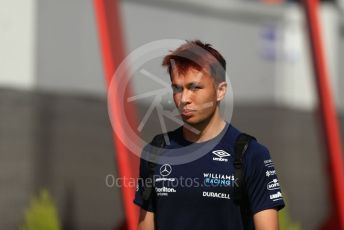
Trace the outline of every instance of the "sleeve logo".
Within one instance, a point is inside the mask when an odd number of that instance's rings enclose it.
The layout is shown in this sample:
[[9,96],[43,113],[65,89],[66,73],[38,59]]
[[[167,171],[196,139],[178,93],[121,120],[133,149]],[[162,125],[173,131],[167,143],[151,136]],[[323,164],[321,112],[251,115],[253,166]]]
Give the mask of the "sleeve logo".
[[267,184],[267,189],[269,190],[273,190],[280,189],[280,187],[279,183],[277,179],[274,179]]

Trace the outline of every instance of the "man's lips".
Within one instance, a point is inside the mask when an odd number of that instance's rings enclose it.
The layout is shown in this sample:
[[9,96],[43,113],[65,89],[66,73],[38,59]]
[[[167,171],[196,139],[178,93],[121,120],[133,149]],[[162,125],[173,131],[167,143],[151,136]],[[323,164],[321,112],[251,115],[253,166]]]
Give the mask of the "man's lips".
[[184,116],[188,116],[192,115],[195,111],[196,110],[184,109],[182,111],[181,109],[181,114]]

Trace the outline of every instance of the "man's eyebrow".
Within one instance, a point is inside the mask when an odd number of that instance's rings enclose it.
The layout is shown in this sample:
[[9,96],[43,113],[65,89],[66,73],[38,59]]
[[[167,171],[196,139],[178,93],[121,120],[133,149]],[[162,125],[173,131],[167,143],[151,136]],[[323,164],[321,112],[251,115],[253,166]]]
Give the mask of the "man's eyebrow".
[[196,82],[194,81],[189,83],[188,82],[187,87],[196,86],[200,85],[202,83],[198,82]]
[[[198,82],[192,81],[194,82],[190,82],[187,84],[187,88],[188,87],[196,85],[200,85],[202,83]],[[181,85],[173,83],[170,85],[173,87],[181,87]]]
[[180,85],[173,83],[172,82],[171,87],[180,87]]

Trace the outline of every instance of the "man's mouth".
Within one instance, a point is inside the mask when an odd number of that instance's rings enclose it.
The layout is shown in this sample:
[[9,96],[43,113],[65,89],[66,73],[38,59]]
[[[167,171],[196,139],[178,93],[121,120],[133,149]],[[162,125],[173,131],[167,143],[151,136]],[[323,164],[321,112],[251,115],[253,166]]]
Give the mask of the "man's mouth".
[[181,115],[186,116],[191,116],[195,111],[196,110],[184,109],[181,111]]

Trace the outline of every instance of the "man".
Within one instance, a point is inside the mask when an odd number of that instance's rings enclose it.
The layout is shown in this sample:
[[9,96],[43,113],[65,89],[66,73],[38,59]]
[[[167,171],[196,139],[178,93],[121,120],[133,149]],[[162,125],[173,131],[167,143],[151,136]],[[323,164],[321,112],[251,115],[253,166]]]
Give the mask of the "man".
[[[248,147],[243,155],[242,166],[243,179],[240,185],[244,189],[240,190],[245,201],[245,209],[236,203],[234,197],[236,169],[234,167],[235,149],[236,141],[241,132],[221,118],[219,104],[224,99],[227,89],[227,85],[225,75],[226,63],[221,54],[210,45],[197,40],[187,42],[164,58],[163,65],[167,67],[170,76],[174,102],[180,112],[184,125],[166,134],[169,139],[169,143],[165,143],[165,148],[156,156],[167,160],[152,165],[147,160],[141,159],[140,172],[140,178],[144,181],[153,177],[154,182],[148,198],[146,194],[149,186],[145,183],[139,183],[134,202],[141,207],[138,230],[165,229],[243,229],[272,230],[278,229],[278,218],[277,211],[284,207],[284,204],[275,169],[268,150],[254,139],[248,142]],[[200,157],[193,161],[182,164],[174,164],[164,157],[177,155],[176,150],[190,145],[195,149],[190,152],[198,153]],[[181,183],[171,183],[184,178],[191,178],[193,183],[191,186],[186,186]],[[148,144],[144,149],[142,154],[148,154],[154,150]],[[203,147],[212,147],[205,152]],[[185,156],[191,153],[185,151]],[[241,210],[246,210],[243,215]]]

